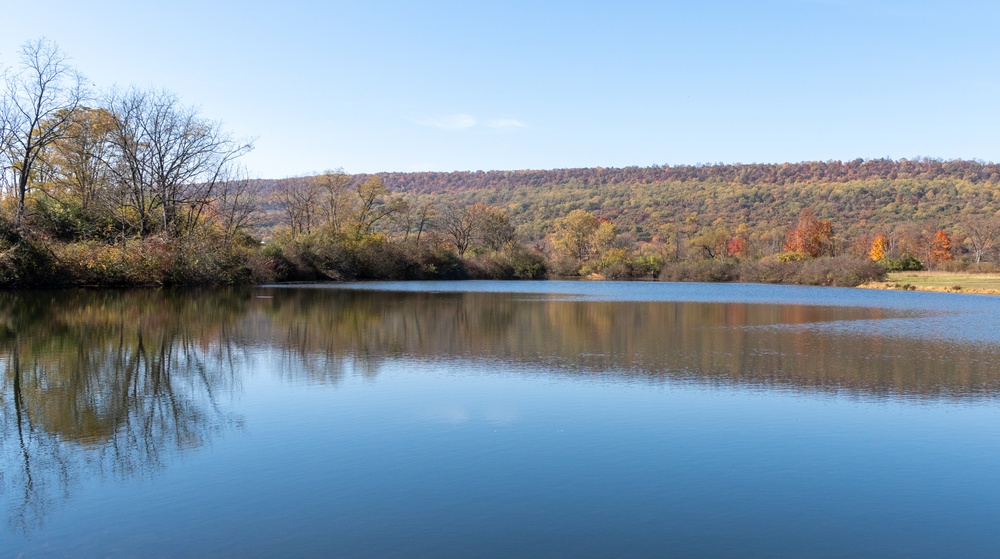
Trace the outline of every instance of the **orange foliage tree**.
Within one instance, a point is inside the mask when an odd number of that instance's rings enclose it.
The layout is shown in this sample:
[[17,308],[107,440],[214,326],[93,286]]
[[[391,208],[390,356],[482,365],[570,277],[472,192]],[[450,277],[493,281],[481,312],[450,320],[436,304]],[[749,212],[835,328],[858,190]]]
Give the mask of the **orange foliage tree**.
[[830,220],[818,220],[810,208],[806,208],[801,211],[796,224],[787,232],[784,247],[786,251],[793,252],[813,258],[823,255],[830,255],[833,250],[833,232]]
[[934,264],[954,259],[953,258],[950,236],[943,230],[938,230],[933,239],[931,245],[932,252],[931,255],[931,260]]

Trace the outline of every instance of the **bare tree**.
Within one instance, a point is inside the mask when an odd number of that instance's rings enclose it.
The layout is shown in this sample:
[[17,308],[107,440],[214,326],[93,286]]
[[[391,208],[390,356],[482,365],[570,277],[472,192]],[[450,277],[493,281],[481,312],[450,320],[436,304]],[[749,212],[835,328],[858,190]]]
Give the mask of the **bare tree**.
[[350,188],[352,178],[341,169],[327,171],[312,179],[319,192],[320,198],[319,203],[324,214],[326,224],[334,234],[342,234],[346,230],[352,214],[355,210],[357,198]]
[[994,248],[1000,238],[1000,219],[994,216],[968,216],[960,221],[959,227],[966,235],[966,240],[976,263],[981,263],[990,250]]
[[360,240],[365,236],[370,234],[377,223],[396,214],[405,208],[406,202],[400,197],[392,195],[385,186],[381,178],[375,175],[371,175],[355,189],[359,199],[359,203],[355,212],[354,221],[356,239]]
[[392,218],[403,233],[403,242],[408,242],[411,233],[415,233],[415,244],[419,245],[422,235],[433,226],[436,215],[435,207],[433,202],[425,199],[421,201],[419,196],[411,195],[406,198],[404,208]]
[[218,195],[214,202],[214,210],[219,217],[224,236],[223,240],[228,245],[238,236],[246,233],[257,226],[262,202],[262,182],[249,178],[244,169],[235,169],[233,176],[228,176],[219,184]]
[[320,219],[317,214],[321,206],[322,194],[322,185],[318,182],[309,178],[301,177],[283,179],[277,182],[271,195],[272,202],[278,209],[281,216],[280,221],[290,228],[293,234],[311,233],[314,226],[319,224]]
[[107,106],[115,121],[112,140],[115,147],[114,156],[108,163],[126,197],[136,222],[132,225],[141,237],[159,230],[173,237],[182,237],[192,231],[224,180],[233,161],[252,149],[252,142],[235,142],[217,123],[202,119],[195,109],[182,106],[176,96],[164,91],[144,91],[132,88],[124,92],[114,92],[109,97]]
[[426,201],[416,207],[414,214],[416,219],[414,223],[416,230],[416,234],[415,243],[419,246],[422,234],[433,226],[437,213],[436,208],[433,202]]
[[494,207],[487,207],[479,219],[477,235],[478,242],[485,248],[494,252],[499,252],[512,246],[517,241],[516,229],[506,214]]
[[73,116],[84,100],[86,93],[82,78],[55,44],[45,38],[25,43],[21,50],[20,70],[9,77],[0,110],[0,124],[3,130],[1,145],[3,152],[2,178],[8,189],[13,191],[17,200],[16,222],[19,228],[23,227],[27,197],[39,165],[40,159],[47,147],[67,135]]
[[454,205],[447,207],[443,213],[439,222],[439,226],[448,237],[460,257],[464,256],[467,251],[480,234],[484,218],[488,215],[489,208],[480,202],[470,206],[460,205]]

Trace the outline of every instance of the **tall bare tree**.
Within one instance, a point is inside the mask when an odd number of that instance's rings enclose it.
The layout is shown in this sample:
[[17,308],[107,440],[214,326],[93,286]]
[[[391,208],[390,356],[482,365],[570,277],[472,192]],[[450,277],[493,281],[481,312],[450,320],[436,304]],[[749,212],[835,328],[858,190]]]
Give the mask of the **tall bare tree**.
[[341,169],[329,171],[313,178],[314,186],[319,192],[320,199],[319,203],[323,211],[327,226],[334,234],[343,234],[349,223],[357,201],[357,197],[351,188],[351,177]]
[[3,149],[2,179],[7,189],[13,191],[17,201],[16,224],[23,229],[27,196],[39,167],[40,160],[47,147],[69,134],[73,116],[84,101],[87,92],[81,75],[68,63],[68,59],[52,41],[40,39],[23,44],[21,51],[21,62],[18,71],[9,76],[0,109],[3,135],[0,145]]
[[434,225],[437,214],[434,202],[411,194],[405,198],[405,205],[402,210],[393,217],[396,227],[403,233],[403,242],[407,242],[410,238],[411,233],[415,233],[415,244],[419,245],[422,235]]
[[972,253],[976,263],[981,263],[1000,240],[1000,218],[993,216],[978,216],[974,215],[965,217],[960,221],[959,226],[966,236],[966,241]]
[[233,174],[226,177],[220,184],[217,197],[214,201],[213,208],[219,218],[219,222],[223,232],[223,240],[227,245],[231,243],[240,235],[250,232],[258,225],[263,199],[263,190],[261,181],[250,178],[243,168],[233,169]]
[[320,226],[321,219],[319,214],[322,207],[323,189],[321,182],[305,177],[294,177],[279,180],[274,186],[270,196],[272,204],[277,208],[280,216],[278,220],[288,227],[292,234],[307,234],[312,232],[314,227]]
[[141,237],[159,230],[170,236],[181,237],[190,232],[225,180],[229,168],[235,159],[252,149],[252,143],[236,141],[221,129],[220,124],[203,119],[194,108],[182,106],[175,95],[164,91],[145,91],[133,88],[122,92],[114,92],[108,97],[107,106],[115,121],[112,138],[115,148],[109,167],[115,174],[135,221],[132,225]]
[[480,217],[478,225],[477,240],[482,246],[488,250],[495,252],[510,248],[515,242],[517,238],[516,229],[506,214],[497,208],[487,207]]
[[464,256],[466,252],[478,241],[483,241],[484,226],[495,210],[481,203],[476,203],[471,205],[451,205],[444,210],[439,221],[439,226],[445,234],[460,256]]

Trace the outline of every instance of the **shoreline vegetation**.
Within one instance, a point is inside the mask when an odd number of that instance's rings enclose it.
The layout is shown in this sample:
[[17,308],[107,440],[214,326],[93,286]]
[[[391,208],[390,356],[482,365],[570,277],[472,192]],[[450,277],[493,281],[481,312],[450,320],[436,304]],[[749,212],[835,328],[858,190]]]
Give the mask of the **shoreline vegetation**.
[[[928,286],[927,282],[894,280],[890,272],[998,273],[1000,234],[1000,165],[966,160],[868,160],[786,163],[438,173],[386,173],[352,176],[338,169],[313,176],[268,180],[251,178],[239,159],[253,148],[167,91],[123,86],[96,92],[52,42],[40,40],[24,44],[20,66],[0,68],[6,86],[0,101],[0,287],[201,285],[304,281],[443,279],[535,279],[563,277],[854,286]],[[968,279],[948,285],[973,290]]]

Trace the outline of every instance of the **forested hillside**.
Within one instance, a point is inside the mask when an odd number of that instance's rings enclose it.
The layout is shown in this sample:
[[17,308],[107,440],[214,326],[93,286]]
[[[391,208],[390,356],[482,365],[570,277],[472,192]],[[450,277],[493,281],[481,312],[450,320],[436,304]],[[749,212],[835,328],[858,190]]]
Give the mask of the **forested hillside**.
[[744,222],[753,228],[788,228],[803,208],[810,208],[818,217],[831,220],[842,235],[855,236],[893,229],[903,223],[933,221],[940,227],[953,227],[971,214],[993,214],[1000,210],[1000,165],[969,161],[859,159],[848,162],[833,161],[773,164],[567,169],[544,171],[509,171],[430,173],[379,173],[389,190],[417,194],[445,203],[483,203],[502,207],[532,237],[539,238],[549,231],[554,221],[575,209],[582,209],[613,221],[623,230],[636,232],[641,240],[652,235],[658,226],[695,217],[698,223],[709,224],[721,218],[734,227]]

